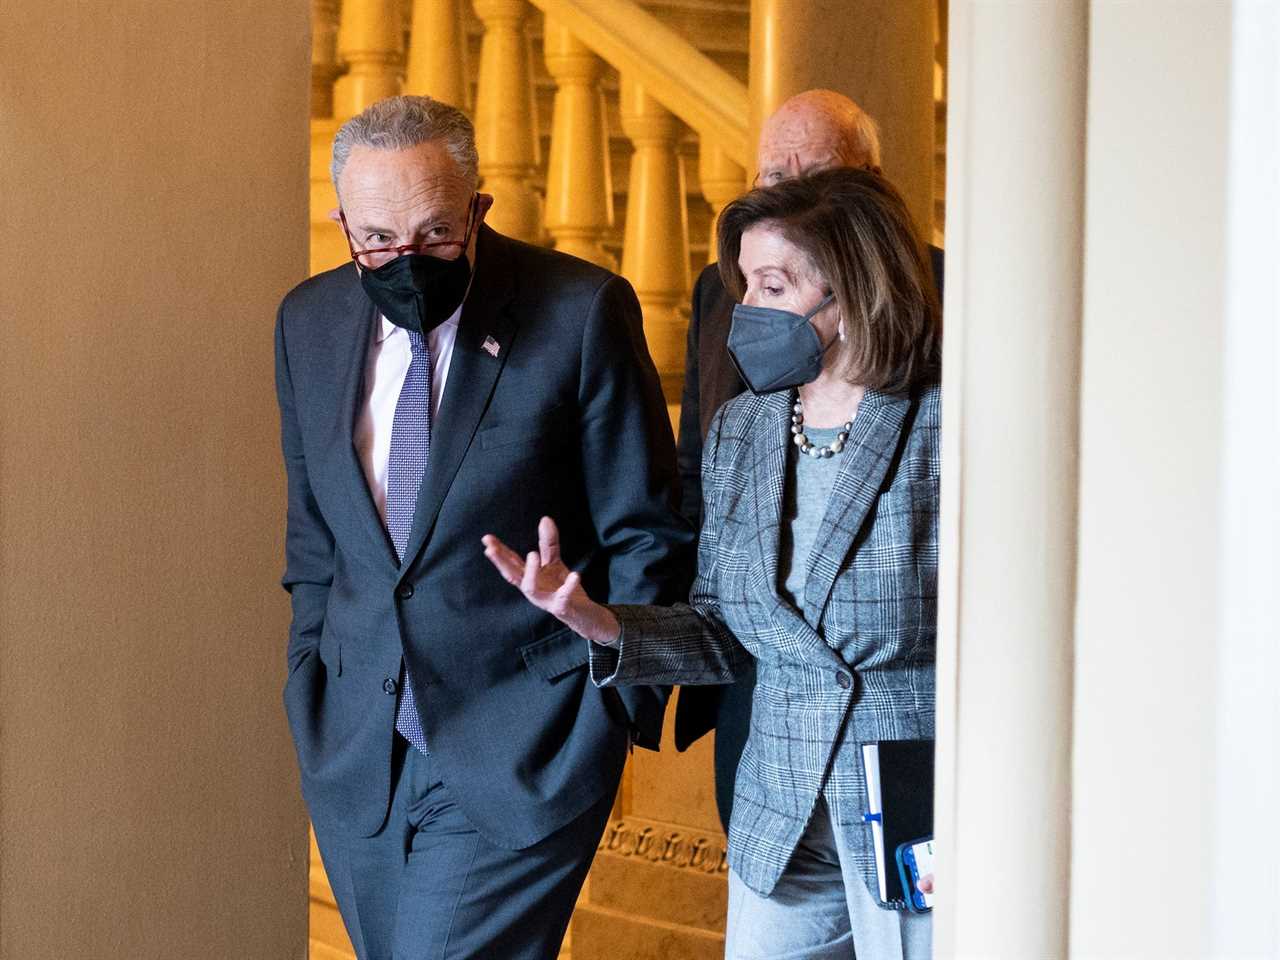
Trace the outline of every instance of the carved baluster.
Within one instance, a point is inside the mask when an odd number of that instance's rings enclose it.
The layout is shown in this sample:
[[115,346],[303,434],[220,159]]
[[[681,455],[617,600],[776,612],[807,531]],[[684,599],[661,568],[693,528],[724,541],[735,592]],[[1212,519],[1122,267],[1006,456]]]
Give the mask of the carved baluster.
[[700,145],[699,168],[702,192],[712,210],[708,256],[708,263],[715,263],[717,259],[717,220],[724,207],[731,201],[742,194],[746,186],[744,169],[730,159],[724,151],[710,143],[704,138]]
[[407,69],[404,88],[406,93],[423,94],[465,110],[470,108],[466,64],[466,42],[461,0],[414,0]]
[[646,338],[671,403],[678,400],[678,382],[683,370],[689,289],[689,251],[683,163],[677,149],[682,127],[678,119],[647,94],[640,85],[624,74],[621,91],[621,118],[624,131],[633,143],[623,254],[622,272],[634,286],[643,309]]
[[528,40],[522,28],[530,8],[526,0],[475,0],[473,8],[486,27],[482,44],[475,121],[483,190],[496,198],[486,221],[501,233],[535,243],[541,234],[540,199],[531,182],[538,163],[537,123],[533,102],[533,79]]
[[616,269],[616,259],[601,246],[613,221],[613,201],[604,100],[600,82],[604,63],[564,27],[547,17],[542,35],[547,69],[557,82],[550,150],[546,202],[546,228],[555,239],[556,249],[611,269]]
[[311,117],[316,118],[327,118],[333,116],[333,85],[340,72],[337,56],[337,43],[339,0],[311,0],[312,18]]
[[395,0],[343,0],[338,37],[339,56],[348,66],[347,73],[338,79],[334,87],[333,111],[336,118],[345,119],[355,115],[377,100],[400,93],[403,58],[403,35],[399,2]]

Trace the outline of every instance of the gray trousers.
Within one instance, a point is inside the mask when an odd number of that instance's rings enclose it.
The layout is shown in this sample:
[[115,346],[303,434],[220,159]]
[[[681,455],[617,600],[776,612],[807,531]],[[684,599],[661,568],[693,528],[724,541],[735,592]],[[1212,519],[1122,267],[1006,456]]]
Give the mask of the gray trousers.
[[821,799],[789,865],[769,897],[760,897],[730,870],[725,960],[922,960],[930,960],[932,949],[932,916],[880,908],[868,890],[862,876],[832,825],[827,805]]
[[393,775],[395,785],[388,820],[377,834],[369,838],[348,837],[316,824],[316,838],[330,883],[359,960],[555,960],[611,808],[613,796],[604,797],[585,813],[541,842],[519,851],[499,847],[481,836],[462,814],[447,787],[434,773],[431,759],[411,747],[397,733]]

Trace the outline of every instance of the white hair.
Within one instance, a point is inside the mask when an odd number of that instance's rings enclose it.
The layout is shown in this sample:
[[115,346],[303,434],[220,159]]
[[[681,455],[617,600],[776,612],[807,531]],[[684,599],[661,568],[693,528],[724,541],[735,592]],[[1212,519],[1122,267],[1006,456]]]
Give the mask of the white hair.
[[846,159],[860,162],[854,165],[867,164],[880,167],[880,139],[878,123],[867,113],[859,108],[855,119],[845,127],[846,149]]
[[330,171],[335,190],[353,147],[362,146],[383,150],[404,150],[427,142],[441,141],[474,191],[478,182],[478,158],[473,124],[461,110],[426,96],[403,95],[380,100],[343,124],[334,138]]

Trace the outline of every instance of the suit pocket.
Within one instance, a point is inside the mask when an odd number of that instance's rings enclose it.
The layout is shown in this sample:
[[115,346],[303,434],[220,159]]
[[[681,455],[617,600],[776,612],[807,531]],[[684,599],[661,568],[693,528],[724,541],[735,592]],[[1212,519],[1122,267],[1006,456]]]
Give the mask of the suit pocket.
[[565,675],[586,665],[589,658],[589,641],[567,627],[561,627],[544,637],[520,648],[521,655],[529,671],[548,682],[554,682]]
[[501,449],[512,454],[524,448],[553,447],[563,443],[568,433],[568,425],[561,422],[565,414],[565,406],[561,404],[541,413],[536,417],[498,424],[481,429],[477,433],[480,449],[486,451]]

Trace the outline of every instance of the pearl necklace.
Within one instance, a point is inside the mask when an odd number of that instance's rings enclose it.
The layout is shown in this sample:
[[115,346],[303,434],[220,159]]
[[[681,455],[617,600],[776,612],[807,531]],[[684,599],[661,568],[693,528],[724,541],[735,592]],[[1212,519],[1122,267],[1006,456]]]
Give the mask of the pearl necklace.
[[796,400],[793,406],[793,411],[791,431],[793,435],[793,441],[800,449],[801,453],[817,458],[829,458],[842,451],[853,426],[853,419],[847,421],[837,435],[836,439],[829,444],[820,447],[813,444],[807,437],[803,431],[803,408],[797,391]]

